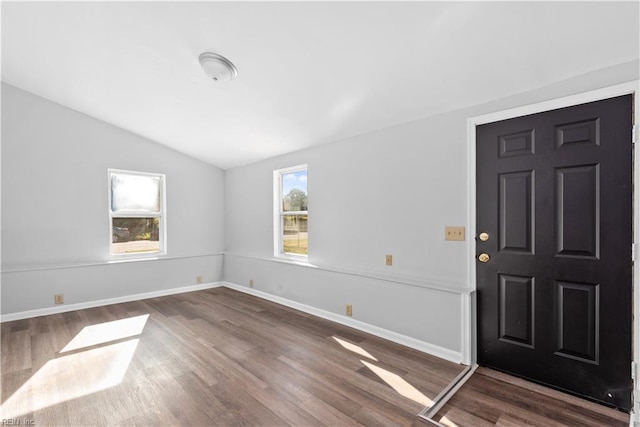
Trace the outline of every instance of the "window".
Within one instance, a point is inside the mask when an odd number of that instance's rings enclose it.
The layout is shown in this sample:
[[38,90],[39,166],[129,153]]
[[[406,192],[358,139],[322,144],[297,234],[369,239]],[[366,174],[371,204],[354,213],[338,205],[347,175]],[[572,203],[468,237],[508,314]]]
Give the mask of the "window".
[[274,171],[275,216],[274,221],[275,236],[274,243],[276,256],[282,255],[293,256],[308,256],[308,226],[307,165],[303,165],[295,167]]
[[146,173],[115,170],[109,169],[109,206],[111,249],[111,255],[140,255],[165,253],[165,218],[164,211],[165,189],[165,175]]

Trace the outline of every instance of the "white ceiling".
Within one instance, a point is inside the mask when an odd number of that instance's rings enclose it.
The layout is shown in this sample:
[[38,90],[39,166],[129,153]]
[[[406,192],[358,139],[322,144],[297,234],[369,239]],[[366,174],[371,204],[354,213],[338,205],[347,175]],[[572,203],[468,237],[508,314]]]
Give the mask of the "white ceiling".
[[[639,58],[638,2],[499,3],[469,2],[313,2],[254,3],[242,2],[106,2],[24,3],[2,2],[2,81],[138,134],[225,169],[451,110],[526,91],[580,74]],[[198,62],[198,55],[206,50],[221,54],[233,61],[240,71],[236,80],[219,85],[206,78]]]

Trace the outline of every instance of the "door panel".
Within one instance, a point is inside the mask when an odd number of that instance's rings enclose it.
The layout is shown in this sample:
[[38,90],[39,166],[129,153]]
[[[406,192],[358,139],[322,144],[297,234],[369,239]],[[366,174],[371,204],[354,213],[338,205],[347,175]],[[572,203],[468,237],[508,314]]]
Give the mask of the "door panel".
[[477,127],[477,231],[489,233],[488,241],[476,241],[477,252],[491,255],[487,263],[477,263],[478,311],[478,363],[628,411],[631,406],[631,382],[632,268],[631,255],[632,233],[632,147],[631,143],[632,97],[629,95],[493,123]]
[[589,119],[575,123],[564,124],[555,126],[556,132],[556,148],[568,149],[575,148],[577,144],[590,144],[599,145],[599,122],[597,118],[593,119]]
[[560,282],[556,282],[558,307],[557,320],[557,333],[558,341],[556,355],[567,357],[598,365],[599,333],[599,285],[595,284]]
[[533,171],[500,174],[500,211],[499,215],[500,221],[500,251],[511,251],[533,253],[533,235],[534,231],[533,222],[533,209],[535,205],[533,198]]
[[500,158],[533,154],[533,130],[527,130],[508,135],[504,135],[500,136]]
[[564,256],[598,258],[600,229],[599,214],[600,210],[599,195],[599,164],[581,166],[556,169],[555,190],[557,199],[556,208],[556,227],[557,255]]
[[534,278],[500,274],[499,276],[500,284],[500,291],[499,314],[500,324],[499,339],[508,342],[533,348],[534,328]]

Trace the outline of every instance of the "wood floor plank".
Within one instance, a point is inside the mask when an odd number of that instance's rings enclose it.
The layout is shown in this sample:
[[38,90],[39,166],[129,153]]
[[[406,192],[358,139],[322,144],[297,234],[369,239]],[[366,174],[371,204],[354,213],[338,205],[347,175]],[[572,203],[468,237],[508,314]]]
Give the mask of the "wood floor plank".
[[7,367],[7,372],[12,372],[21,371],[27,369],[31,369],[32,365],[31,350],[31,336],[28,329],[18,329],[8,334],[3,343],[3,345],[6,351],[2,351],[2,356],[1,361],[2,365]]
[[[454,407],[449,410],[441,417],[437,418],[437,421],[448,427],[464,426],[485,427],[496,426],[502,417],[498,418],[497,422],[495,423],[488,421],[469,412],[460,410]],[[451,421],[455,419],[455,422]]]
[[305,400],[300,406],[315,417],[319,421],[325,425],[342,426],[356,426],[361,424],[330,404],[321,399],[312,396]]
[[2,372],[1,390],[2,402],[3,404],[33,376],[33,369],[25,369],[17,371],[14,369],[6,372]]

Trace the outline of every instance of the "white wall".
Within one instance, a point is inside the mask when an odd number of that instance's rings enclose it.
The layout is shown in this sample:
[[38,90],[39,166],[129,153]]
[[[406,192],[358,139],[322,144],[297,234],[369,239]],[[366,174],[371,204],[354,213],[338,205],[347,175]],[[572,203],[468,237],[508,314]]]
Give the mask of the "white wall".
[[[216,282],[222,279],[222,252],[224,248],[224,171],[138,136],[9,85],[2,84],[2,306],[2,315],[53,306],[54,293],[64,293],[66,305],[196,284],[196,275],[203,275],[203,282]],[[141,262],[111,263],[107,189],[107,168],[160,173],[166,174],[167,210],[167,259]]]
[[[473,236],[468,236],[465,242],[444,241],[444,226],[449,225],[467,225],[468,221],[467,149],[467,118],[479,115],[638,79],[638,62],[634,61],[567,80],[532,92],[362,135],[344,141],[294,153],[247,166],[227,170],[225,183],[226,235],[225,280],[243,286],[253,279],[257,290],[342,315],[345,303],[353,304],[353,318],[428,343],[436,353],[455,360],[465,360],[469,353],[464,306],[473,287],[468,283],[469,251]],[[309,263],[315,267],[304,267],[273,261],[273,221],[272,170],[308,163],[309,221]],[[393,254],[393,267],[384,266],[385,254]]]

